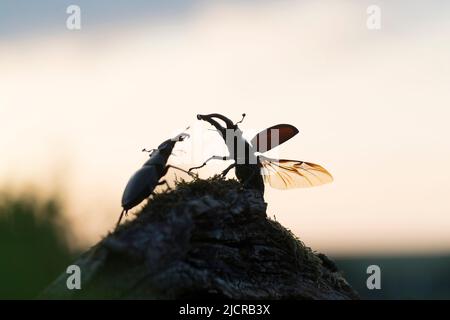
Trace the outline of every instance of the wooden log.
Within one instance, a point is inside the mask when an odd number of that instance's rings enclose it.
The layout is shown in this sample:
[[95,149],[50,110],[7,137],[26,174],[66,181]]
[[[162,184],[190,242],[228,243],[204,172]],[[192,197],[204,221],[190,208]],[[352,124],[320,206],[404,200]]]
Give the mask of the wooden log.
[[65,272],[41,294],[40,298],[47,299],[107,298],[112,299],[180,299],[184,298],[221,299],[358,299],[358,295],[348,284],[332,261],[322,254],[315,253],[279,223],[267,217],[266,204],[258,192],[244,189],[236,180],[213,179],[178,183],[175,189],[152,196],[148,203],[134,219],[125,223],[85,253],[74,263],[81,268],[81,290],[68,290],[66,284],[67,276]]

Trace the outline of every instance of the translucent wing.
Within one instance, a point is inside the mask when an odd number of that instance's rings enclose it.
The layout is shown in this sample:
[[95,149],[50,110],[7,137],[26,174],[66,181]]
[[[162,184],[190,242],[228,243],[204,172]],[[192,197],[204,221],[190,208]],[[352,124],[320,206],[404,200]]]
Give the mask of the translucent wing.
[[261,170],[261,174],[263,177],[264,181],[274,188],[280,189],[299,188],[311,187],[333,182],[333,177],[329,172],[321,166],[316,164],[297,160],[271,159],[266,157],[260,156]]
[[255,136],[250,142],[257,151],[262,153],[267,151],[281,144],[290,139],[294,136],[299,132],[297,128],[291,125],[287,124],[278,124],[262,131]]

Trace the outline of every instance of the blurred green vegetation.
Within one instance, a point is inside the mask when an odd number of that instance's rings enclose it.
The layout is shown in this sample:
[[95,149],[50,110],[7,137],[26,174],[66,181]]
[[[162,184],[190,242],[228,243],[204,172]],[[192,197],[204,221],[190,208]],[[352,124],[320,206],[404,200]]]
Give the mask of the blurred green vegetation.
[[[335,261],[347,280],[363,299],[450,299],[450,255],[416,255],[412,256],[381,256],[336,258]],[[366,281],[369,276],[366,272],[369,265],[379,265],[381,272],[381,290],[369,290],[366,285]]]
[[4,193],[0,195],[0,299],[33,299],[70,264],[75,254],[70,252],[62,235],[64,229],[61,225],[63,218],[60,202],[56,199],[43,199],[31,193],[13,196]]

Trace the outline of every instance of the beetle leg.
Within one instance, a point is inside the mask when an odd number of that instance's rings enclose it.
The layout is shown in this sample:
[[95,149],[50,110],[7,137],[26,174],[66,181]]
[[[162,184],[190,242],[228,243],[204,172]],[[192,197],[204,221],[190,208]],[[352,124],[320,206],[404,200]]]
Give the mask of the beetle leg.
[[164,174],[163,174],[164,176],[167,172],[169,168],[171,168],[179,170],[191,176],[191,177],[194,176],[192,173],[183,169],[173,165],[168,165],[165,167]]
[[170,187],[167,181],[166,180],[162,180],[156,185],[164,185],[164,183],[169,190],[170,188]]
[[221,173],[222,177],[225,177],[230,170],[236,166],[236,163],[233,163],[229,166]]
[[127,215],[128,210],[123,209],[121,213],[117,223],[116,226],[116,230],[119,225],[121,221],[124,214]]
[[189,173],[191,170],[198,169],[199,169],[203,167],[211,160],[225,160],[223,161],[229,160],[233,160],[230,157],[226,156],[212,156],[206,160],[201,166],[193,167],[189,169]]

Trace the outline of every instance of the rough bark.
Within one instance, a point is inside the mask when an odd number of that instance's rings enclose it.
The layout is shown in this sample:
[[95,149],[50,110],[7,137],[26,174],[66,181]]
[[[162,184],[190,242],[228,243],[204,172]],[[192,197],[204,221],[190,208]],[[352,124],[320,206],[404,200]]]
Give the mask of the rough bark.
[[332,261],[322,254],[315,253],[277,222],[268,218],[266,212],[266,203],[257,192],[243,189],[236,180],[213,179],[178,183],[175,189],[153,196],[135,219],[125,223],[85,253],[75,263],[82,269],[82,290],[68,290],[66,286],[67,273],[63,274],[43,292],[40,298],[62,298],[173,299],[188,298],[273,299],[357,299],[358,295],[347,283]]

